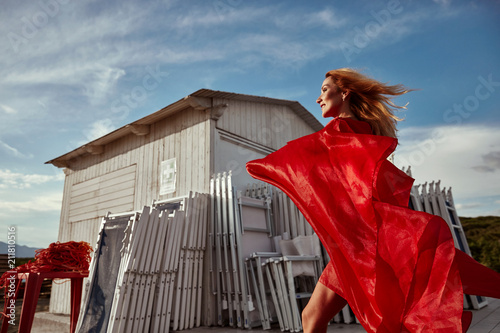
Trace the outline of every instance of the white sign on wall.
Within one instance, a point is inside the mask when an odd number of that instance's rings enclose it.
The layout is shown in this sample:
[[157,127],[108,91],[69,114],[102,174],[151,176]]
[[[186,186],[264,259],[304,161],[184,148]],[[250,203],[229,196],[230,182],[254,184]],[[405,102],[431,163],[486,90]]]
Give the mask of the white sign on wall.
[[164,195],[176,192],[175,191],[176,181],[176,157],[171,159],[167,160],[161,162],[160,190],[160,195]]

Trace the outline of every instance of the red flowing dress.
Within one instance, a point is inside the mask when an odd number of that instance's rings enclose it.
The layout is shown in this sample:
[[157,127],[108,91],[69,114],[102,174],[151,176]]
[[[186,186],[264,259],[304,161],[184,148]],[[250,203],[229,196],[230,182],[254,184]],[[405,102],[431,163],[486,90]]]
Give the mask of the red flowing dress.
[[[290,142],[286,146],[264,158],[247,163],[247,170],[253,177],[271,184],[283,190],[294,202],[311,225],[327,250],[331,260],[320,278],[322,283],[347,300],[354,313],[367,332],[459,332],[466,331],[472,316],[463,312],[463,291],[477,295],[500,297],[500,275],[475,261],[463,252],[455,249],[451,233],[445,221],[437,216],[408,209],[410,191],[414,180],[389,162],[386,158],[396,149],[397,139],[372,135],[369,123],[343,118],[336,118],[319,131]],[[482,276],[473,273],[479,270]]]

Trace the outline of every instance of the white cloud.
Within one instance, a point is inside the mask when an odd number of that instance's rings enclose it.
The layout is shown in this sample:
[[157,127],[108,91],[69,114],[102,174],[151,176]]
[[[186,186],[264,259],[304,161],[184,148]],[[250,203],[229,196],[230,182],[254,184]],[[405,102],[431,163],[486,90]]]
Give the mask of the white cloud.
[[238,49],[242,54],[241,62],[247,65],[253,66],[263,62],[267,62],[279,67],[288,67],[292,65],[295,67],[299,65],[304,64],[313,59],[321,57],[325,52],[327,48],[325,47],[321,50],[312,46],[313,42],[295,41],[278,34],[249,34],[241,37],[237,42]]
[[302,97],[306,95],[307,95],[308,90],[303,87],[297,86],[299,87],[296,87],[284,89],[277,88],[273,89],[266,89],[266,90],[259,93],[257,94],[259,95],[268,97],[273,98],[289,100],[297,101],[298,100]]
[[16,114],[17,112],[18,111],[13,108],[7,105],[1,104],[0,103],[0,108],[3,109],[4,112],[8,114]]
[[483,172],[495,172],[496,170],[500,170],[500,151],[494,151],[486,154],[482,156],[483,164],[473,167],[476,171]]
[[[90,129],[84,133],[86,138],[88,141],[92,141],[109,133],[116,129],[116,128],[113,124],[113,122],[109,119],[103,119],[97,121],[92,124]],[[81,144],[84,144],[88,142],[86,142],[81,142]]]
[[[265,62],[276,67],[291,67],[296,68],[330,53],[339,51],[339,38],[345,38],[349,43],[357,32],[353,30],[345,31],[348,23],[355,19],[328,7],[313,8],[306,10],[302,7],[291,7],[275,5],[255,7],[243,2],[225,2],[223,7],[205,3],[183,8],[182,4],[176,4],[179,8],[167,8],[170,4],[158,3],[148,6],[135,2],[121,3],[118,11],[114,5],[104,6],[97,11],[86,3],[77,3],[62,4],[57,15],[39,31],[36,38],[30,39],[18,56],[0,55],[0,63],[5,65],[0,72],[7,84],[14,89],[21,84],[35,102],[46,96],[45,105],[71,99],[86,97],[89,105],[93,107],[103,105],[111,94],[115,93],[127,74],[147,65],[184,64],[205,61],[225,61],[225,66],[241,69],[254,68]],[[413,22],[426,15],[407,14],[403,9],[402,14],[395,14],[373,39],[389,42],[389,34],[406,34],[415,28]],[[17,17],[32,15],[41,9],[35,5],[27,9],[17,8]],[[23,26],[19,20],[10,19],[12,30],[20,33]],[[263,29],[252,29],[252,34],[241,32],[250,26]],[[62,87],[64,92],[53,93],[55,87]],[[361,21],[358,25],[362,28],[368,21]],[[162,19],[145,19],[161,15]],[[63,112],[57,109],[51,109],[52,113]],[[375,17],[368,16],[369,20],[375,22]],[[337,29],[336,33],[332,35],[332,28]],[[306,31],[309,37],[303,38]]]
[[[6,25],[9,26],[9,33],[17,35],[23,39],[23,43],[18,45],[17,53],[24,56],[31,55],[34,59],[42,56],[53,55],[74,50],[79,46],[94,43],[94,50],[98,50],[106,39],[112,37],[122,37],[137,30],[143,24],[145,15],[150,14],[155,10],[154,6],[145,6],[141,3],[125,2],[120,2],[118,7],[108,4],[101,6],[97,9],[94,5],[87,2],[70,2],[61,6],[57,13],[41,24],[33,23],[37,14],[43,15],[43,9],[36,5],[26,6],[11,6],[12,14],[4,17]],[[14,45],[4,43],[3,48],[9,53],[15,51]]]
[[4,82],[14,85],[29,85],[50,84],[55,86],[60,85],[80,87],[84,94],[90,97],[90,102],[94,98],[102,99],[115,85],[118,79],[126,73],[123,69],[110,67],[102,64],[93,62],[81,63],[78,64],[71,60],[67,60],[57,64],[18,71],[14,71],[8,74],[4,78]]
[[[335,28],[339,28],[346,25],[349,21],[348,17],[338,15],[332,8],[325,8],[317,11],[302,11],[296,10],[287,12],[283,9],[278,9],[274,12],[279,12],[279,15],[272,15],[272,20],[277,27],[286,31],[294,31],[306,29],[317,28],[323,29],[325,28],[330,29]],[[300,25],[296,23],[300,21]],[[334,30],[328,30],[331,32]]]
[[10,171],[12,170],[4,169],[5,170],[0,169],[0,189],[10,189],[8,188],[23,189],[30,188],[35,185],[39,185],[54,181],[60,181],[64,180],[64,174],[52,175],[30,174],[26,174],[15,172]]
[[441,187],[452,187],[455,202],[460,202],[465,208],[473,208],[469,205],[489,200],[488,197],[495,197],[500,195],[500,172],[478,172],[477,166],[485,162],[484,156],[490,156],[500,150],[500,132],[497,127],[473,125],[461,126],[441,126],[422,128],[411,128],[399,130],[400,145],[396,151],[395,164],[399,167],[406,167],[410,165],[417,184],[441,180]]
[[477,202],[469,202],[471,203],[461,204],[460,203],[455,205],[455,208],[460,211],[464,209],[476,208],[483,207],[484,205],[483,203]]
[[4,200],[0,201],[0,211],[5,212],[43,212],[60,211],[62,203],[62,192],[56,192],[52,193],[44,193],[43,195],[39,195],[35,196],[31,199],[24,201],[8,201]]
[[451,3],[453,1],[449,0],[433,0],[435,3],[441,6],[448,7]]
[[16,226],[17,232],[17,240],[18,244],[41,247],[47,247],[51,242],[55,242],[57,239],[58,228],[62,203],[62,189],[56,190],[48,190],[45,188],[41,191],[31,189],[27,191],[20,190],[16,191],[10,190],[7,198],[5,194],[0,202],[0,229],[6,230],[7,226]]
[[24,154],[22,153],[17,149],[13,147],[2,141],[0,141],[0,149],[1,149],[8,153],[8,154],[17,158],[25,158],[29,159],[33,158],[33,155],[31,154]]
[[348,21],[346,17],[341,17],[335,13],[332,9],[327,8],[320,11],[308,14],[305,16],[306,24],[309,25],[318,25],[329,28],[337,28],[345,25]]
[[[366,49],[384,47],[397,43],[411,35],[424,31],[431,22],[443,21],[460,13],[462,8],[436,8],[433,6],[428,6],[417,9],[413,8],[407,4],[400,3],[396,7],[391,1],[386,4],[392,3],[390,11],[387,5],[374,5],[369,15],[348,17],[348,21],[351,28],[341,32],[341,41],[331,43],[339,46],[347,59],[350,63],[352,56],[366,51]],[[332,47],[332,52],[337,52],[339,48]]]
[[173,13],[170,19],[171,24],[168,26],[172,27],[180,32],[199,27],[208,28],[212,28],[218,26],[226,26],[229,24],[233,24],[240,25],[257,20],[264,20],[278,10],[270,6],[262,7],[256,7],[240,6],[238,5],[232,6],[228,4],[222,5],[213,4],[213,6],[203,7],[192,9],[185,15],[181,16]]

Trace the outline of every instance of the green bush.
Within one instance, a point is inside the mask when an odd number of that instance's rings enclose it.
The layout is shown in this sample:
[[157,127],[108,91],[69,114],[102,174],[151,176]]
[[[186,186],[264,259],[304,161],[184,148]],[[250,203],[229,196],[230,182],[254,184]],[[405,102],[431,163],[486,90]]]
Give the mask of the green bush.
[[471,251],[472,257],[484,265],[500,273],[500,217],[496,216],[483,216],[481,217],[468,218],[466,217],[460,217],[461,222],[468,241],[469,246]]

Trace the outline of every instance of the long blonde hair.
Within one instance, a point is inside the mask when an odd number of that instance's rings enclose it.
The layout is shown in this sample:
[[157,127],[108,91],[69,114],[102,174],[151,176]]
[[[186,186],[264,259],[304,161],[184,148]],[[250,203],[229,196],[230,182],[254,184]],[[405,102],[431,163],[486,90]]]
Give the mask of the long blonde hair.
[[368,77],[355,70],[348,68],[342,68],[326,72],[325,78],[331,77],[333,81],[343,92],[348,91],[350,96],[350,104],[351,110],[358,119],[369,123],[372,128],[373,134],[392,137],[396,138],[396,122],[402,120],[393,113],[398,109],[406,109],[406,106],[400,106],[396,105],[392,102],[392,98],[409,92],[412,89],[406,89],[402,84],[394,85],[388,85]]

